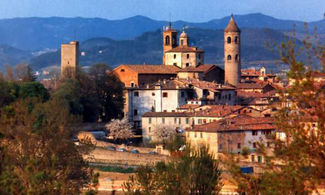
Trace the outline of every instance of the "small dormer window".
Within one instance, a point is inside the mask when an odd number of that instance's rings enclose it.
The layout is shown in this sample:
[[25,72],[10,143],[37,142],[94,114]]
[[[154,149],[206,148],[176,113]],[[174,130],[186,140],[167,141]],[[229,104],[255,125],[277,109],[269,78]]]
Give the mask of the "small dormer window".
[[121,69],[121,72],[125,72],[125,69]]

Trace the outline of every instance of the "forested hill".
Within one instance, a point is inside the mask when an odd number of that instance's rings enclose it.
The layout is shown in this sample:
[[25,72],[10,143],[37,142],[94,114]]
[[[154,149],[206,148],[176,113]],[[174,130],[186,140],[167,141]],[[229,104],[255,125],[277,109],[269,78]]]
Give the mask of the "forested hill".
[[[146,32],[153,31],[160,29],[168,23],[167,21],[161,21],[155,20],[142,16],[134,16],[134,17],[118,20],[111,20],[99,18],[64,18],[60,17],[40,18],[35,17],[31,18],[0,19],[0,44],[4,44],[24,50],[43,50],[47,48],[54,49],[59,47],[61,43],[69,42],[76,39],[83,41],[91,38],[106,37],[116,40],[134,39]],[[283,20],[258,13],[253,14],[241,15],[235,15],[235,18],[240,28],[268,28],[281,31],[291,31],[296,23],[296,32],[304,32],[304,25],[303,21]],[[205,22],[197,23],[181,21],[176,21],[172,23],[175,28],[180,29],[185,26],[192,28],[213,29],[224,29],[229,21],[229,16],[219,19],[215,19]],[[325,34],[325,20],[322,20],[308,23],[311,29],[317,27],[318,34]]]
[[[81,52],[85,55],[81,57],[81,65],[85,66],[102,62],[110,65],[114,67],[121,64],[160,64],[162,61],[162,35],[160,29],[153,32],[148,32],[132,40],[114,40],[107,38],[96,38],[87,40],[81,43]],[[269,29],[243,29],[242,30],[242,62],[273,60],[279,59],[279,52],[267,47],[267,43],[279,43],[285,40],[285,35],[281,32]],[[188,28],[187,32],[190,38],[190,44],[196,46],[205,51],[205,63],[222,63],[224,54],[223,49],[224,47],[223,30],[214,30],[194,28]],[[30,62],[35,70],[52,65],[56,65],[60,63],[60,55],[59,51],[44,54],[34,58]]]

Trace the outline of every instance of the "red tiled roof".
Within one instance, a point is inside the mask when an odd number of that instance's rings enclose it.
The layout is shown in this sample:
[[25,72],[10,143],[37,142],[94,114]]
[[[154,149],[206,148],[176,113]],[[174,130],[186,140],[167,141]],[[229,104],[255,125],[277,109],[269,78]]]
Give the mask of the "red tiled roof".
[[256,83],[240,83],[237,85],[237,89],[262,89],[268,85],[270,84],[268,83],[262,82],[258,82]]
[[149,83],[141,85],[140,85],[137,87],[130,87],[134,89],[134,90],[139,89],[153,89],[157,87],[160,87],[162,89],[166,89],[164,90],[170,89],[168,90],[175,89],[189,89],[189,86],[185,84],[175,81],[177,80],[171,79],[165,79],[167,80],[162,80],[155,82],[149,84]]
[[180,46],[173,48],[165,52],[198,52],[202,53],[203,51],[195,47],[185,46]]
[[240,32],[240,30],[237,25],[232,15],[231,18],[227,26],[224,31],[227,32]]
[[191,116],[191,113],[181,112],[148,112],[144,114],[143,113],[142,117],[187,117]]
[[190,104],[187,104],[180,106],[178,109],[182,110],[193,109],[199,108],[201,105]]
[[323,72],[313,72],[312,75],[314,77],[321,77],[319,78],[325,77],[325,73]]
[[200,65],[196,67],[194,67],[190,66],[179,70],[178,72],[203,72],[205,73],[218,66],[210,64],[205,64],[207,65]]
[[217,83],[205,81],[200,80],[191,78],[186,79],[182,79],[178,78],[177,81],[181,82],[187,85],[193,85],[195,87],[202,89],[206,89],[210,91],[217,92],[220,90],[233,90],[236,89],[228,85],[217,84]]
[[231,114],[236,112],[243,108],[245,107],[243,107],[238,105],[234,106],[224,105],[208,105],[206,109],[200,111],[196,111],[194,114],[195,116],[200,117],[224,117]]
[[192,131],[211,132],[216,132],[233,131],[237,131],[258,130],[275,130],[275,128],[273,124],[273,119],[268,117],[253,117],[246,115],[239,115],[239,116],[232,118],[223,119],[218,121],[201,125],[197,125],[192,128],[187,130],[188,131]]
[[181,68],[175,67],[177,66],[172,66],[154,65],[122,65],[120,66],[125,66],[129,68],[135,72],[139,74],[177,74],[177,71]]

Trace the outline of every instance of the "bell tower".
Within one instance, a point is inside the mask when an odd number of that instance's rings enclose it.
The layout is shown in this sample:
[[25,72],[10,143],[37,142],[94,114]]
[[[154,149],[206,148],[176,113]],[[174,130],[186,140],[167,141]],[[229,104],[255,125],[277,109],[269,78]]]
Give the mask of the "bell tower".
[[240,82],[241,74],[241,65],[240,36],[241,32],[236,23],[232,15],[231,14],[231,18],[227,26],[224,30],[224,56],[225,78],[225,83],[227,83],[235,86]]
[[163,65],[165,65],[165,55],[166,51],[170,50],[176,47],[177,47],[177,31],[173,29],[171,23],[168,23],[170,24],[166,27],[165,28],[163,32]]
[[185,32],[183,28],[183,32],[180,34],[179,43],[180,46],[183,47],[189,46],[188,36]]

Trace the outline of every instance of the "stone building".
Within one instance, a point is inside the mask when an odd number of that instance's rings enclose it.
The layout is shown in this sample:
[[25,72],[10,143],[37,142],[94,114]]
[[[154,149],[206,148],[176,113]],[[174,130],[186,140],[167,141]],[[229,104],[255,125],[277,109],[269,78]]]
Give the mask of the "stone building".
[[68,44],[62,44],[61,47],[61,79],[66,78],[74,78],[76,75],[76,71],[78,65],[79,67],[79,58],[80,54],[79,47],[79,42],[77,41],[72,41]]
[[137,128],[141,128],[141,119],[144,113],[149,112],[174,112],[182,105],[186,104],[186,101],[189,97],[190,93],[187,92],[191,89],[187,85],[179,83],[174,80],[164,80],[142,86],[132,87],[126,88],[127,97],[125,105],[127,109],[126,116]]
[[173,66],[151,65],[125,65],[123,64],[114,69],[113,72],[120,80],[120,81],[124,83],[125,87],[140,87],[145,86],[145,85],[154,83],[160,80],[164,80],[172,78],[174,78],[177,76],[177,72],[179,68]]
[[188,128],[193,124],[192,120],[192,113],[180,112],[146,112],[142,117],[142,132],[143,140],[147,142],[154,141],[158,141],[160,140],[156,137],[154,132],[159,128],[164,127],[173,129],[176,132],[181,132]]
[[224,119],[214,122],[201,125],[197,125],[191,128],[186,129],[186,142],[191,144],[192,146],[197,147],[201,145],[207,145],[214,154],[217,157],[219,152],[226,153],[242,153],[243,148],[247,148],[251,152],[255,152],[258,146],[258,142],[260,143],[264,143],[267,148],[271,147],[267,135],[275,132],[275,128],[273,124],[273,120],[271,118],[259,117],[253,117],[246,115],[240,115],[233,118]]
[[241,76],[241,55],[240,44],[241,46],[240,34],[241,32],[236,23],[232,15],[231,18],[227,26],[224,31],[224,51],[225,79],[225,83],[227,83],[235,86],[240,82]]
[[[192,47],[189,45],[188,36],[183,29],[183,31],[180,36],[179,41],[180,45],[178,45],[175,47],[170,48],[169,50],[165,50],[166,46],[164,46],[164,64],[167,65],[172,66],[176,66],[180,68],[192,67],[196,67],[200,65],[204,64],[204,52],[196,47]],[[165,32],[163,33],[168,33],[169,31]]]

